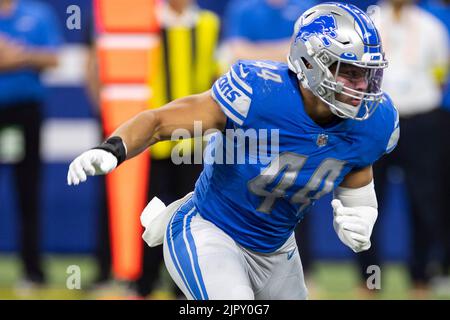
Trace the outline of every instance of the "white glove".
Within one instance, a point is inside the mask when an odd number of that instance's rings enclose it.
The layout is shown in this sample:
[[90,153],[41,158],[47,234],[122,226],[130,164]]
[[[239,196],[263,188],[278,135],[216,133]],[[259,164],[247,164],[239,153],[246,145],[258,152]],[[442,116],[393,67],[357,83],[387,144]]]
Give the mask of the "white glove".
[[70,164],[67,176],[67,181],[68,185],[76,185],[87,180],[87,176],[90,176],[106,174],[112,171],[117,165],[117,158],[111,153],[101,149],[92,149],[83,153],[75,159]]
[[369,206],[349,207],[344,207],[340,200],[335,199],[331,202],[334,212],[333,227],[341,241],[356,253],[370,249],[371,243],[370,238],[378,213],[377,209]]

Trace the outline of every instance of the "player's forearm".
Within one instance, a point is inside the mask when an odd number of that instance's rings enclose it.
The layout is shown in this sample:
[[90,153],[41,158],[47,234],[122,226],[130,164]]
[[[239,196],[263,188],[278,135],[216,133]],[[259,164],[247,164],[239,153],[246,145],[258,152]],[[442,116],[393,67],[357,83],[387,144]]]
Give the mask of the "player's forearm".
[[203,93],[185,97],[175,100],[160,108],[143,112],[139,114],[119,127],[112,135],[121,137],[127,150],[127,155],[126,159],[130,159],[159,141],[171,139],[175,131],[180,129],[184,132],[188,131],[191,135],[195,134],[195,129],[196,123],[201,123],[201,127],[202,133],[209,129],[217,129],[221,130],[225,127],[226,121],[226,117],[214,100],[212,99],[209,91]]
[[156,113],[152,110],[148,110],[140,113],[120,126],[119,128],[115,130],[111,136],[119,136],[126,147],[127,153],[126,159],[130,159],[139,154],[155,143],[160,140],[158,134],[155,134],[158,126],[158,121]]
[[101,175],[109,173],[126,160],[131,158],[143,151],[154,141],[152,137],[157,125],[157,119],[154,112],[150,110],[142,112],[122,125],[105,141],[96,147],[86,151],[79,156],[70,164],[67,179],[68,185],[77,185],[81,182],[86,181],[88,176],[97,175]]
[[193,111],[189,109],[189,105],[193,104],[192,100],[196,100],[196,96],[190,96],[175,100],[160,108],[152,110],[148,110],[140,113],[120,126],[111,136],[120,136],[126,147],[127,153],[126,159],[132,158],[145,150],[152,145],[162,140],[170,139],[173,131],[180,128],[184,128],[193,132],[193,121],[189,120],[192,115]]

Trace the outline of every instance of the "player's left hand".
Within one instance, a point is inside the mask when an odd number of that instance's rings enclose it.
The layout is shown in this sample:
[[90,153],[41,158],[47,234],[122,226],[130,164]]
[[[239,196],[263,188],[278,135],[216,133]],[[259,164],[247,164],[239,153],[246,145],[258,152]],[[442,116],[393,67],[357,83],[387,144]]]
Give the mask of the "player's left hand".
[[370,239],[373,227],[377,218],[378,213],[377,209],[368,206],[354,207],[344,207],[341,201],[335,198],[331,203],[334,213],[333,226],[340,240],[349,247],[356,253],[370,249],[371,243]]

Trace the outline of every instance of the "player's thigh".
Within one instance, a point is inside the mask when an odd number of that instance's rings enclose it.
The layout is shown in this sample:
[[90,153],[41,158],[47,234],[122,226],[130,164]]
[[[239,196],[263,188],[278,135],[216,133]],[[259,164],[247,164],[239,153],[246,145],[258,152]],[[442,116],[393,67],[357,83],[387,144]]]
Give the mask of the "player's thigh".
[[294,253],[290,252],[279,254],[276,258],[277,262],[273,264],[272,274],[263,288],[256,293],[256,299],[265,300],[302,300],[307,299],[308,293],[305,282],[301,260],[296,247]]
[[164,243],[164,257],[169,273],[188,299],[253,299],[254,297],[249,280],[244,259],[238,247],[233,240],[213,224],[203,219],[194,207],[186,213],[181,210],[176,213],[169,224]]

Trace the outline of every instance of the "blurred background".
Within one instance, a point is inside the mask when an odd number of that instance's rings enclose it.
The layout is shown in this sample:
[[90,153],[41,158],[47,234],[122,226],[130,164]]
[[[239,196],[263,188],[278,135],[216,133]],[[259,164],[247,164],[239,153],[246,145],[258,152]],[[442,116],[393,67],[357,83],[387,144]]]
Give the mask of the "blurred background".
[[[156,195],[168,203],[191,191],[201,169],[200,165],[174,165],[169,158],[173,143],[160,144],[107,177],[94,177],[76,187],[66,186],[68,164],[80,153],[96,145],[120,123],[142,110],[159,107],[172,99],[207,90],[216,78],[238,59],[265,59],[285,61],[294,22],[301,13],[320,1],[280,0],[94,0],[0,0],[0,299],[183,299],[163,267],[161,248],[148,248],[142,243],[139,215],[149,199]],[[348,1],[369,12],[379,27],[390,66],[385,73],[384,88],[391,96],[400,112],[401,139],[397,149],[375,165],[375,181],[380,209],[371,250],[357,256],[340,242],[332,228],[331,195],[319,200],[297,230],[297,239],[311,299],[450,299],[450,185],[450,102],[448,86],[450,2],[442,0],[391,0],[380,3],[373,1]],[[374,291],[366,288],[374,266],[379,266],[381,279]],[[191,142],[182,145],[184,152],[192,151]]]

